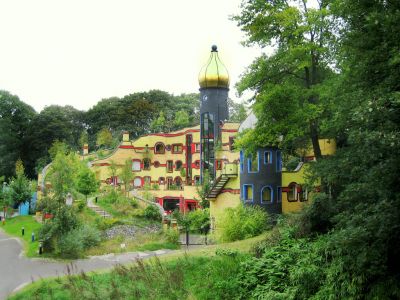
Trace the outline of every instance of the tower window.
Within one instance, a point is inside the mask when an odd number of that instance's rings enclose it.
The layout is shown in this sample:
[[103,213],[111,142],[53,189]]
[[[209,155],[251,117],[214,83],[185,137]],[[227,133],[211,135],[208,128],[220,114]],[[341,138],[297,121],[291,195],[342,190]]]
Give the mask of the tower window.
[[251,184],[244,184],[243,187],[243,200],[245,201],[249,201],[253,202],[253,185]]
[[251,173],[257,173],[259,170],[259,158],[258,153],[257,151],[256,155],[250,155],[248,159],[248,172]]
[[272,162],[272,152],[270,151],[265,151],[264,154],[264,164],[271,164]]
[[161,142],[157,142],[155,145],[154,149],[154,153],[157,154],[164,154],[165,152],[165,147],[163,143]]
[[195,152],[200,152],[200,145],[202,144],[198,143],[195,143]]
[[216,170],[222,170],[222,161],[220,160],[216,160]]
[[269,186],[264,186],[261,191],[261,203],[272,203],[273,201],[273,189]]
[[306,188],[302,188],[299,194],[299,200],[302,202],[304,202],[308,200],[308,189]]

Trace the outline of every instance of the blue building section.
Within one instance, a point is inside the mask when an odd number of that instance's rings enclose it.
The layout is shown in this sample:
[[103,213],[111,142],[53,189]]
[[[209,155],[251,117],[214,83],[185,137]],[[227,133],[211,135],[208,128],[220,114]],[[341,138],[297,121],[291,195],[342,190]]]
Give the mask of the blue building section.
[[282,211],[281,184],[282,158],[281,152],[275,147],[267,147],[257,149],[257,152],[247,158],[241,150],[240,157],[240,171],[241,197],[243,202],[248,205],[256,205],[261,207],[272,214],[280,214]]
[[[18,209],[19,215],[23,216],[24,215],[29,215],[29,201],[27,201],[19,205]],[[33,193],[31,200],[31,210],[33,211],[35,209],[37,197],[37,192]]]

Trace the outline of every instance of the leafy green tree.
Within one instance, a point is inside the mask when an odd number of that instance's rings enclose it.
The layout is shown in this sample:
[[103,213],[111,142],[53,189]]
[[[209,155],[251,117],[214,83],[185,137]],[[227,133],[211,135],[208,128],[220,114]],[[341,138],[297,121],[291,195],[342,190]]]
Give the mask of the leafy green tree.
[[159,118],[154,119],[152,123],[151,124],[151,129],[154,131],[159,131],[161,132],[166,130],[166,121],[165,116],[163,111],[161,111],[158,117]]
[[87,145],[89,141],[88,138],[88,134],[86,130],[83,130],[81,134],[79,140],[79,146],[82,148],[86,143]]
[[102,128],[97,134],[96,145],[99,147],[103,146],[108,147],[110,147],[113,141],[112,134],[109,129],[105,128]]
[[270,55],[263,54],[255,60],[245,73],[237,87],[240,92],[248,90],[255,92],[255,103],[253,108],[258,118],[256,129],[245,135],[240,146],[253,145],[253,147],[279,144],[282,149],[293,145],[300,146],[311,142],[316,159],[321,158],[321,151],[318,141],[326,118],[330,116],[330,107],[326,100],[322,97],[321,92],[334,74],[330,67],[332,60],[330,49],[334,40],[333,27],[334,27],[332,14],[328,5],[331,1],[319,1],[319,6],[313,7],[306,1],[293,2],[256,0],[243,2],[241,14],[233,18],[247,35],[246,45],[256,45],[263,47],[274,45],[277,49]]
[[210,177],[208,172],[207,170],[204,174],[201,185],[196,187],[197,193],[200,197],[200,204],[202,208],[209,208],[210,204],[208,199],[208,195],[210,191],[212,186],[211,184]]
[[190,122],[188,113],[186,111],[182,110],[179,111],[175,113],[174,124],[177,129],[183,128],[189,126]]
[[129,192],[130,183],[133,179],[134,176],[132,172],[132,161],[131,159],[127,159],[124,164],[122,168],[119,173],[119,177],[120,177],[124,184],[126,196]]
[[21,159],[17,160],[15,167],[16,177],[17,178],[13,178],[9,185],[10,192],[10,196],[13,204],[18,206],[20,204],[28,201],[30,208],[32,194],[31,189],[30,183],[24,173],[24,167]]
[[99,183],[94,173],[86,166],[82,166],[76,178],[76,190],[86,196],[86,202],[87,200],[88,195],[97,191],[99,186]]
[[13,175],[15,163],[19,157],[21,158],[26,167],[27,176],[34,177],[34,160],[31,155],[31,149],[32,145],[28,143],[29,139],[29,132],[32,125],[32,120],[36,113],[32,107],[19,100],[17,96],[12,95],[8,92],[0,90],[0,174],[3,174],[7,179],[12,177]]
[[243,102],[239,103],[234,102],[232,99],[228,98],[229,118],[231,122],[236,122],[240,123],[244,121],[246,119],[247,115],[246,107],[245,106]]
[[68,192],[71,192],[75,187],[75,176],[79,171],[80,167],[80,163],[78,158],[73,152],[67,155],[62,152],[58,152],[55,157],[52,163],[49,171],[47,175],[51,184],[51,188],[54,194],[54,199],[60,204],[64,203]]

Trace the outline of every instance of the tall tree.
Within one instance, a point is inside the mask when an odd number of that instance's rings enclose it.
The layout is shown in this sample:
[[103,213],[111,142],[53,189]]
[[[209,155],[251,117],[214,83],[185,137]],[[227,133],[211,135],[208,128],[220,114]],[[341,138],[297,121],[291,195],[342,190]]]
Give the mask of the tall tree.
[[96,144],[98,147],[102,147],[103,146],[107,148],[111,146],[113,139],[112,134],[110,130],[106,128],[103,128],[97,133]]
[[18,158],[21,158],[25,165],[28,176],[34,176],[34,160],[30,157],[31,145],[27,142],[29,137],[29,128],[32,127],[32,120],[35,115],[34,109],[30,106],[19,100],[17,96],[12,95],[8,92],[0,90],[0,174],[10,178],[13,174],[15,164]]
[[24,169],[23,164],[21,159],[16,161],[15,167],[16,177],[12,179],[9,186],[10,194],[13,204],[17,206],[23,203],[28,201],[30,208],[31,196],[32,196],[30,182],[26,177],[24,173]]
[[271,55],[263,54],[255,60],[243,76],[238,86],[239,91],[251,90],[255,92],[255,102],[254,109],[259,121],[255,130],[252,134],[248,134],[243,145],[250,144],[261,146],[278,144],[284,148],[299,141],[311,142],[315,157],[321,158],[321,151],[318,141],[325,118],[329,113],[329,106],[321,96],[321,90],[328,79],[334,75],[329,66],[332,62],[329,50],[333,38],[332,31],[333,26],[331,14],[328,4],[332,1],[320,0],[317,7],[311,7],[307,1],[275,1],[256,0],[243,2],[241,14],[233,18],[247,35],[246,45],[258,45],[262,47],[274,46],[276,51]]
[[97,191],[99,186],[99,183],[94,173],[85,165],[83,165],[78,173],[76,179],[76,190],[86,196],[86,203],[88,195]]
[[174,124],[177,130],[178,129],[179,129],[189,126],[190,122],[188,113],[186,111],[182,110],[175,112]]

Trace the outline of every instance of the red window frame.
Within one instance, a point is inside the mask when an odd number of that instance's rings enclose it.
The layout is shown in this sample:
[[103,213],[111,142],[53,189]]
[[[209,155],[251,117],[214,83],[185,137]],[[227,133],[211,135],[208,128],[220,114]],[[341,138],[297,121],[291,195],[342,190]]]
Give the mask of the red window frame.
[[[183,153],[183,145],[182,143],[178,143],[176,144],[172,144],[171,148],[171,152],[174,154],[179,154]],[[178,149],[176,150],[175,151],[175,147],[178,147]],[[179,149],[180,147],[180,150],[177,150]]]

